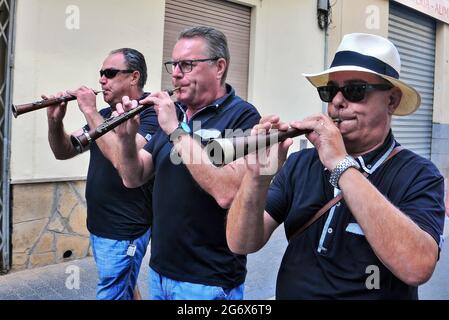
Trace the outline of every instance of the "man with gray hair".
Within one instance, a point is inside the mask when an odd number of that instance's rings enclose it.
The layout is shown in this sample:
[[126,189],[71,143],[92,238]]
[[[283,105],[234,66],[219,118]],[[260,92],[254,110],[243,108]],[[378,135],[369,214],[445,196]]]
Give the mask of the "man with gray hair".
[[[118,155],[120,164],[119,171],[126,186],[135,187],[142,185],[155,173],[155,180],[153,196],[154,211],[153,238],[151,246],[150,275],[150,298],[155,299],[242,299],[246,272],[246,256],[232,254],[227,245],[225,235],[225,222],[227,210],[238,188],[245,169],[244,165],[232,163],[219,169],[211,163],[196,136],[204,141],[224,135],[227,129],[244,130],[251,128],[259,121],[260,116],[254,107],[237,96],[234,89],[225,81],[230,59],[225,35],[218,30],[208,27],[194,27],[182,32],[172,52],[171,61],[164,62],[167,72],[171,74],[173,86],[179,88],[176,92],[177,103],[173,103],[167,92],[157,92],[144,99],[139,103],[153,103],[158,116],[160,127],[152,140],[139,153],[135,147],[133,138],[139,123],[131,120],[116,128],[121,141]],[[117,111],[122,112],[137,104],[125,98],[122,105],[117,105]]]
[[[99,279],[97,287],[97,299],[132,299],[141,263],[150,239],[150,229],[152,216],[151,193],[152,182],[142,187],[130,189],[124,186],[116,169],[118,162],[115,151],[118,141],[115,133],[111,131],[90,144],[90,159],[86,185],[87,222],[93,253],[96,263]],[[143,90],[147,77],[147,69],[144,57],[138,50],[127,48],[122,48],[111,52],[104,61],[101,69],[99,82],[103,91],[104,100],[110,106],[97,112],[96,98],[92,89],[83,86],[75,91],[69,91],[64,95],[72,95],[77,97],[78,106],[87,120],[87,125],[71,135],[78,136],[92,128],[96,128],[112,115],[116,105],[125,95],[140,100],[146,95]],[[51,148],[56,158],[61,160],[75,157],[78,153],[64,129],[62,121],[66,112],[66,103],[48,108],[47,112],[49,129],[48,137]],[[156,112],[149,107],[139,115],[140,119],[139,129],[133,137],[136,150],[142,148],[151,138],[158,126]]]

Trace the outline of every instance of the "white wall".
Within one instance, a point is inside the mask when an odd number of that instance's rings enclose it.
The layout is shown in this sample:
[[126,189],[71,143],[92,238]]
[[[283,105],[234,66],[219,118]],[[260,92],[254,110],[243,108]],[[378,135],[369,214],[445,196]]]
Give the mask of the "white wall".
[[316,18],[316,0],[301,1],[291,0],[264,0],[258,1],[259,5],[254,9],[253,34],[252,62],[250,72],[250,87],[249,98],[263,115],[272,114],[280,115],[281,119],[289,122],[302,119],[315,113],[321,112],[321,103],[315,88],[303,77],[302,73],[318,72],[323,70],[324,62],[324,32],[319,29]]
[[[149,84],[146,89],[152,91],[160,89],[163,41],[164,7],[165,1],[153,0],[132,0],[128,1],[110,0],[18,0],[17,12],[13,101],[17,104],[38,100],[41,93],[55,93],[62,90],[78,88],[82,84],[98,89],[98,70],[109,51],[121,47],[134,47],[145,55],[149,70]],[[315,90],[302,76],[302,72],[315,72],[323,70],[324,34],[316,24],[316,0],[239,0],[234,2],[252,6],[252,26],[248,100],[256,106],[262,114],[279,114],[284,121],[297,120],[321,111],[321,103]],[[88,153],[66,161],[55,160],[48,145],[47,136],[47,123],[44,109],[13,118],[11,149],[11,174],[13,183],[31,181],[79,179],[87,174]],[[79,128],[86,123],[75,103],[71,101],[65,123],[68,133]],[[78,6],[80,16],[80,29],[70,30],[66,27],[67,17],[66,10],[69,5]],[[103,106],[101,95],[96,102]]]
[[[13,101],[18,104],[39,100],[42,93],[50,94],[69,89],[77,89],[81,84],[98,89],[98,72],[104,59],[111,50],[123,47],[136,48],[146,56],[149,73],[149,84],[146,89],[155,90],[160,88],[163,32],[164,1],[133,0],[129,1],[109,0],[18,0],[16,26]],[[11,161],[11,176],[13,182],[64,179],[74,179],[85,176],[87,171],[88,153],[67,161],[59,161],[55,160],[48,145],[47,136],[47,124],[45,110],[41,110],[22,115],[12,121]],[[86,123],[75,102],[70,102],[65,121],[67,131],[72,132]],[[68,29],[66,23],[71,22],[72,12],[66,13],[66,9],[71,5],[79,8],[79,29]],[[100,94],[97,100],[99,106],[105,105]]]

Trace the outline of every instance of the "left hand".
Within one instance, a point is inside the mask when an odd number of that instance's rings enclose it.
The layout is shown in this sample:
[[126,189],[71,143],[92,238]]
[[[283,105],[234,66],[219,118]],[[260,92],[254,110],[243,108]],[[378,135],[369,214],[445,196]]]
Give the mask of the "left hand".
[[318,152],[320,160],[327,169],[333,170],[340,161],[344,159],[347,154],[342,135],[331,119],[331,118],[323,114],[313,116],[306,118],[302,121],[292,122],[290,126],[299,129],[309,129],[314,130],[306,136],[309,140],[316,148]]
[[[272,177],[279,171],[286,159],[288,150],[293,142],[290,138],[280,143],[277,143],[268,148],[259,150],[257,152],[251,153],[246,156],[246,164],[248,169],[254,177],[260,176],[258,177],[262,180],[271,181]],[[259,123],[252,128],[251,135],[255,136],[260,134],[265,135],[270,133],[270,130],[286,131],[289,127],[287,123],[281,122],[279,117],[274,115],[270,115],[261,118]]]
[[170,134],[177,128],[179,123],[176,112],[176,108],[168,93],[164,91],[154,93],[139,101],[139,104],[145,104],[150,102],[154,104],[154,108],[158,116],[158,120],[159,124],[162,129],[166,134]]
[[[140,123],[140,119],[137,113],[135,116],[122,123],[112,130],[116,133],[120,140],[125,141],[122,143],[129,143],[134,140],[138,130]],[[122,103],[118,103],[116,106],[116,110],[112,113],[112,117],[116,117],[137,107],[137,100],[132,100],[127,96],[122,97],[122,98]]]

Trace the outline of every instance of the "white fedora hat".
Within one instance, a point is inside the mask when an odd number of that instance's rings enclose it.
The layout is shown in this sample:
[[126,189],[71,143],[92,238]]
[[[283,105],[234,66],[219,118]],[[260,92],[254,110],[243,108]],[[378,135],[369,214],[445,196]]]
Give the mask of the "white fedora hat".
[[416,90],[399,79],[401,65],[399,53],[394,44],[385,38],[380,36],[370,34],[358,33],[352,33],[344,36],[338,48],[330,68],[320,73],[314,74],[302,74],[316,87],[327,85],[330,73],[342,71],[359,71],[376,74],[390,82],[402,91],[402,97],[399,105],[393,114],[402,116],[410,114],[417,110],[421,101],[420,95]]

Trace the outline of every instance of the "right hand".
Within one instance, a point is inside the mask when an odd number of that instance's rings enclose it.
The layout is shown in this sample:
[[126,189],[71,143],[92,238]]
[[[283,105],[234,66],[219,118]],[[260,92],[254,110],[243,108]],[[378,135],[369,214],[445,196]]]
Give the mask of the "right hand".
[[[48,106],[47,109],[47,115],[48,119],[53,121],[58,122],[62,121],[65,116],[66,112],[67,104],[66,102],[61,102],[63,103]],[[46,95],[41,95],[42,99],[46,100],[55,98],[59,98],[63,96],[67,96],[70,95],[66,92],[58,92],[55,96],[53,95],[48,96]]]
[[81,86],[81,87],[74,91],[67,91],[68,95],[76,96],[79,108],[82,113],[86,115],[86,114],[91,113],[96,113],[97,111],[96,100],[96,96],[93,90],[92,89],[85,86]]
[[[292,145],[293,141],[290,137],[282,142],[273,145],[269,148],[260,150],[254,153],[247,155],[246,160],[247,168],[253,175],[261,178],[262,180],[271,181],[272,177],[279,171],[286,159],[289,147]],[[281,131],[286,131],[289,127],[287,123],[281,122],[279,117],[274,115],[261,117],[259,124],[255,125],[251,131],[251,135],[264,134],[268,134],[270,130],[275,129]]]

